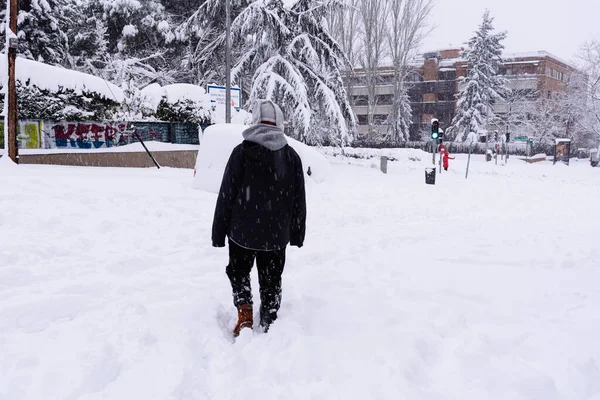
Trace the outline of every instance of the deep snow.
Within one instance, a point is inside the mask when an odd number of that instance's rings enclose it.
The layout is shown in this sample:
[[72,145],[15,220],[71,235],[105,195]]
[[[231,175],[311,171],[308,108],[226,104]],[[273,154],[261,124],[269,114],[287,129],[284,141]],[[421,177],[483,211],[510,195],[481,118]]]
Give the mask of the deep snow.
[[[434,186],[425,185],[423,168],[431,162],[426,154],[416,163],[400,152],[399,161],[390,163],[387,176],[370,166],[378,161],[334,158],[330,176],[325,183],[308,186],[308,228],[305,248],[288,250],[280,317],[268,334],[246,332],[233,344],[228,336],[235,316],[226,274],[227,250],[210,247],[210,231],[216,194],[193,190],[191,170],[72,168],[22,165],[10,169],[0,161],[0,371],[0,399],[124,399],[600,399],[600,270],[599,229],[600,169],[591,169],[586,161],[570,165],[526,164],[513,157],[505,167],[482,162],[483,156],[473,157],[468,181],[464,179],[465,158],[459,155]],[[253,270],[253,291],[258,299],[257,274]]]

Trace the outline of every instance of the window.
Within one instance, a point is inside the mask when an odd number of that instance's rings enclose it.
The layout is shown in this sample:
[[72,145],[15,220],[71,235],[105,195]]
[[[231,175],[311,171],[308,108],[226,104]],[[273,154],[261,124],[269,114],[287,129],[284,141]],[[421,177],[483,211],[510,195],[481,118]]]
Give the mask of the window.
[[563,73],[558,71],[557,72],[557,79],[561,81],[563,81]]
[[386,123],[388,116],[389,115],[381,114],[375,114],[373,117],[373,121],[374,125],[381,125]]
[[385,85],[390,85],[394,83],[394,77],[389,75],[385,75],[387,76],[380,76],[379,81],[380,84]]
[[365,126],[363,125],[368,125],[368,116],[366,115],[357,115],[358,125],[360,125]]
[[415,71],[416,72],[411,73],[409,77],[408,76],[408,81],[416,82],[420,82],[422,80],[419,72]]
[[354,96],[353,100],[355,106],[367,106],[368,104],[368,98],[367,96],[357,95],[359,96]]
[[437,94],[438,101],[451,101],[455,100],[454,95],[454,93],[446,93],[442,92]]
[[393,100],[394,96],[391,94],[387,94],[385,95],[381,95],[377,96],[376,100],[376,104],[379,105],[389,105],[393,104]]
[[554,72],[553,68],[548,67],[548,76],[553,77],[554,77]]
[[439,80],[444,81],[456,80],[456,71],[440,71],[439,76]]

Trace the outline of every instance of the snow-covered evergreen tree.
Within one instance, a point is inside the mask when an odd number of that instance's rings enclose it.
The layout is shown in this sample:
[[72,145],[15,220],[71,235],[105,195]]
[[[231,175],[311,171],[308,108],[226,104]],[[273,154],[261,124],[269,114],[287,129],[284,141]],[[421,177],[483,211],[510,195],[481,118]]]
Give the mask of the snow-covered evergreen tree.
[[[67,37],[65,30],[69,23],[64,11],[70,4],[65,0],[20,0],[19,5],[17,35],[19,39],[19,54],[26,58],[54,65],[61,65],[67,54]],[[3,25],[6,21],[6,2],[0,2],[0,7]],[[2,36],[1,40],[5,39],[4,28],[1,28]]]
[[493,106],[495,102],[501,100],[509,91],[506,80],[498,74],[502,62],[501,55],[504,48],[502,41],[506,36],[506,32],[493,33],[493,19],[487,10],[483,16],[483,22],[468,43],[468,49],[463,52],[463,56],[468,62],[468,69],[467,76],[459,81],[463,88],[457,101],[456,114],[447,132],[459,140],[464,141],[469,132],[477,133],[486,129],[488,123],[494,122],[495,116]]
[[77,2],[64,10],[68,20],[72,21],[66,32],[68,40],[68,53],[63,65],[67,68],[98,75],[110,57],[108,46],[108,28],[101,15],[93,15],[89,5],[85,2]]
[[[337,0],[299,0],[289,8],[280,0],[232,0],[232,28],[233,58],[232,83],[239,83],[249,95],[248,108],[259,98],[271,99],[280,105],[290,125],[290,130],[296,138],[308,143],[315,144],[331,141],[335,144],[347,143],[350,139],[355,122],[341,76],[341,70],[349,67],[343,52],[325,29],[323,23],[326,13],[341,3]],[[202,83],[224,83],[225,36],[224,27],[225,3],[218,0],[206,0],[186,24],[187,32],[198,41],[193,58]],[[324,138],[323,126],[333,133]]]

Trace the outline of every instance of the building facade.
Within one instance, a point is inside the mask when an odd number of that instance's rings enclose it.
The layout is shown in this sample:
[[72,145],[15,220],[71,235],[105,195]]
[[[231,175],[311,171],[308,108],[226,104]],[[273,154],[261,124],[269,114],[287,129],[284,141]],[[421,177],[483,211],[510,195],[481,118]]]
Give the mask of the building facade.
[[[411,140],[420,140],[425,132],[430,129],[431,118],[437,118],[444,129],[449,126],[455,114],[457,97],[461,90],[460,77],[466,77],[468,70],[468,62],[459,55],[463,49],[447,49],[422,54],[411,63],[408,82],[413,116],[413,123],[410,129]],[[544,51],[537,52],[504,54],[500,73],[509,81],[509,88],[532,104],[541,98],[551,98],[557,93],[564,92],[570,75],[575,69],[566,62]],[[394,91],[393,81],[394,77],[392,68],[381,67],[378,72],[378,83],[375,89],[375,99],[373,125],[368,125],[368,89],[364,84],[364,71],[357,70],[349,91],[354,110],[359,124],[357,131],[359,136],[366,137],[384,134],[388,128],[386,122],[391,111]],[[502,102],[494,105],[496,113],[500,117],[511,111],[509,102]]]

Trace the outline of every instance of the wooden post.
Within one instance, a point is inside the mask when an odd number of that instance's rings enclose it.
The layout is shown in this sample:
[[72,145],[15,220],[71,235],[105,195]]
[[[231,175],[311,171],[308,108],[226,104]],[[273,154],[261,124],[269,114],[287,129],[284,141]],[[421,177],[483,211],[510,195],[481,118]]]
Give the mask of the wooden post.
[[[9,38],[8,61],[8,94],[7,98],[8,104],[8,113],[7,117],[8,121],[7,131],[8,135],[5,146],[7,146],[9,156],[13,162],[18,163],[17,128],[18,113],[17,106],[16,81],[15,66],[16,62],[17,46],[16,37]],[[16,35],[17,29],[17,22],[18,0],[10,0],[10,21],[9,25],[10,29]]]

